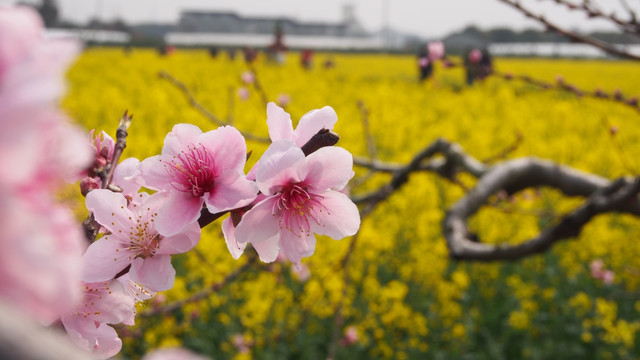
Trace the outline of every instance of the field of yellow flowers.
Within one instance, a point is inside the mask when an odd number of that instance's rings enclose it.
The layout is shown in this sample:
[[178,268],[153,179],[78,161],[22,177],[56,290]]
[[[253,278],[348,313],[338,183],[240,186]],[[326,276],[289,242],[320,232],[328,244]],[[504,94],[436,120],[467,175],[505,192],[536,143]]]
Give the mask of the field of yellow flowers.
[[[249,250],[236,262],[227,251],[218,221],[207,227],[196,250],[173,258],[178,274],[174,288],[141,307],[135,328],[118,328],[124,340],[123,355],[135,359],[152,348],[181,345],[216,359],[325,359],[329,353],[339,359],[387,358],[392,359],[634,359],[640,355],[640,219],[619,215],[599,216],[575,239],[563,242],[546,254],[511,263],[471,263],[450,261],[440,227],[446,209],[464,194],[461,187],[426,173],[413,175],[407,184],[364,219],[358,236],[337,241],[320,237],[314,256],[302,260],[308,272],[295,272],[288,263],[260,264]],[[289,54],[286,65],[276,66],[259,59],[254,69],[269,102],[288,94],[291,103],[286,108],[295,122],[307,111],[329,105],[336,110],[339,120],[335,130],[341,137],[339,145],[357,155],[368,155],[360,105],[367,107],[370,130],[379,160],[404,163],[439,136],[458,143],[479,160],[493,157],[522,137],[520,144],[505,157],[537,156],[610,178],[640,172],[640,113],[629,107],[598,99],[582,99],[560,90],[543,90],[525,83],[495,78],[467,87],[462,69],[436,67],[434,79],[419,84],[415,57],[404,55],[316,55],[317,66],[308,71],[299,67],[297,54]],[[114,132],[120,115],[127,109],[134,115],[124,156],[143,158],[160,153],[165,134],[178,122],[194,123],[204,130],[217,127],[190,106],[180,89],[157,75],[164,70],[184,83],[209,111],[243,131],[267,136],[265,104],[259,91],[248,85],[249,98],[240,99],[241,75],[247,68],[242,59],[231,60],[223,54],[213,58],[204,51],[182,50],[165,57],[154,51],[88,48],[69,72],[69,92],[62,104],[71,117],[86,127]],[[519,242],[532,236],[580,203],[548,189],[527,190],[480,212],[472,219],[472,229],[489,242]],[[500,71],[527,74],[553,83],[557,74],[581,88],[640,94],[637,64],[617,61],[530,59],[496,59],[495,68]],[[357,194],[388,181],[384,174],[365,179],[366,171],[357,167],[352,193]],[[612,285],[591,277],[588,264],[597,259],[616,274]],[[249,141],[252,165],[267,145]],[[170,311],[162,311],[175,301],[187,299],[204,290],[205,294]],[[225,277],[248,262],[247,268],[225,286],[218,286]],[[329,70],[319,65],[330,56],[337,66]],[[473,179],[462,178],[464,185],[473,186]]]

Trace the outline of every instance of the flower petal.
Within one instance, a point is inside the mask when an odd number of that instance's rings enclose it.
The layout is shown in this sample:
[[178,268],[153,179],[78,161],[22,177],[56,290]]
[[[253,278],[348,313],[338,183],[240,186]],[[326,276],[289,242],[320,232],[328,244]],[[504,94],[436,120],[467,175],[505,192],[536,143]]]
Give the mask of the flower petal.
[[312,136],[322,129],[332,130],[338,119],[335,110],[329,106],[326,106],[320,109],[311,110],[307,114],[303,115],[294,133],[294,142],[300,147],[310,140]]
[[306,232],[297,233],[287,230],[283,230],[280,234],[280,250],[294,265],[299,266],[302,257],[307,257],[312,255],[315,250],[316,239],[313,233],[304,233]]
[[279,253],[279,241],[280,237],[279,235],[275,235],[263,241],[257,242],[252,242],[252,245],[258,253],[260,260],[266,263],[274,262],[277,258]]
[[196,246],[200,238],[201,230],[197,222],[192,222],[185,227],[178,233],[172,236],[165,237],[160,240],[158,249],[155,254],[165,254],[169,255],[187,252]]
[[169,199],[159,211],[155,221],[155,228],[161,235],[170,236],[177,234],[187,225],[196,221],[200,216],[204,199],[200,197],[195,197],[188,193],[178,192],[174,192],[170,194]]
[[83,256],[83,265],[82,280],[86,282],[97,282],[110,280],[127,266],[131,263],[131,258],[133,254],[127,250],[128,246],[117,240],[114,235],[107,235],[93,243],[89,246],[86,252]]
[[311,221],[311,227],[313,232],[322,235],[326,235],[336,240],[353,235],[358,231],[360,224],[360,216],[357,206],[345,195],[336,191],[327,191],[321,195],[323,198],[321,202],[325,209],[317,212],[319,224]]
[[235,170],[243,172],[246,161],[247,152],[245,139],[236,128],[229,126],[224,126],[211,131],[206,132],[197,138],[196,144],[202,144],[212,157],[214,162],[215,170],[216,174],[220,173],[227,170]]
[[184,150],[190,145],[196,142],[197,137],[203,133],[196,125],[181,123],[183,124],[176,124],[165,138],[162,153],[164,155],[173,156],[178,154],[183,150]]
[[230,170],[225,172],[214,180],[214,188],[205,202],[209,211],[213,213],[234,209],[247,205],[254,201],[257,195],[258,191],[257,185],[252,181],[247,180],[241,171]]
[[296,147],[294,143],[282,140],[271,144],[260,159],[258,167],[256,171],[256,182],[260,191],[264,194],[268,196],[280,191],[281,187],[290,183],[296,183],[301,181],[305,178],[307,174],[304,154],[300,148]]
[[127,207],[127,200],[122,194],[113,192],[105,189],[97,189],[88,193],[85,201],[87,209],[92,212],[97,222],[114,234],[124,233],[128,233],[132,223],[131,219],[134,215]]
[[307,156],[306,160],[308,168],[308,173],[305,182],[313,193],[322,193],[330,189],[337,190],[343,189],[354,175],[353,168],[353,159],[351,154],[343,148],[330,146],[332,147],[324,147]]
[[141,175],[138,168],[140,161],[136,158],[131,157],[124,160],[118,164],[114,172],[112,183],[116,185],[122,189],[122,193],[125,195],[133,196],[141,187],[137,178]]
[[279,140],[294,140],[294,134],[292,122],[290,115],[272,101],[267,104],[267,123],[270,137],[273,143]]
[[102,323],[97,326],[93,321],[87,321],[77,317],[63,317],[63,324],[67,333],[73,342],[80,348],[92,353],[96,359],[106,359],[116,355],[121,350],[122,342],[117,333],[112,327]]
[[233,258],[237,260],[242,254],[246,246],[246,242],[241,243],[236,240],[235,233],[235,228],[232,221],[231,215],[224,220],[222,224],[222,228],[226,244]]
[[138,168],[140,175],[137,181],[141,185],[154,190],[168,190],[172,189],[171,182],[174,180],[167,170],[165,161],[166,157],[162,155],[157,155],[144,159],[138,166]]
[[129,271],[131,280],[136,281],[154,291],[164,291],[172,288],[175,278],[176,273],[171,263],[171,255],[156,255],[144,259],[138,258],[133,261],[130,272]]
[[275,197],[269,197],[264,200],[245,213],[235,230],[235,237],[239,243],[243,243],[250,242],[254,244],[268,239],[279,233],[279,218],[272,213],[273,206],[277,200]]

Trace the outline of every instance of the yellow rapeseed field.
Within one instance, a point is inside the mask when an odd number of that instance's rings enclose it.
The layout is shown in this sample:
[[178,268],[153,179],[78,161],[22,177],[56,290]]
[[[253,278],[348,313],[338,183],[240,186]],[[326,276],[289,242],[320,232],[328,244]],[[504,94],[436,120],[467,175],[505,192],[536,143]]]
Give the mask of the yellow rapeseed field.
[[[232,282],[205,297],[161,316],[138,317],[136,327],[119,329],[125,343],[123,355],[135,358],[156,347],[181,345],[218,359],[323,359],[334,351],[337,358],[438,359],[449,358],[482,359],[637,358],[640,354],[640,219],[619,215],[598,216],[577,238],[557,245],[549,253],[516,262],[485,264],[450,261],[440,227],[446,209],[464,194],[462,188],[430,173],[414,174],[409,182],[364,220],[357,238],[338,241],[319,237],[315,255],[302,260],[312,275],[307,279],[294,273],[289,264],[253,264]],[[492,78],[468,88],[464,83],[463,69],[436,67],[434,79],[418,84],[416,57],[404,55],[317,54],[315,67],[308,72],[298,65],[298,54],[289,54],[286,64],[280,67],[259,59],[254,70],[270,102],[287,93],[292,101],[286,108],[295,122],[307,111],[330,104],[340,118],[335,130],[341,137],[339,145],[357,155],[368,155],[359,104],[365,105],[379,160],[403,163],[440,136],[457,143],[478,159],[491,158],[523,136],[520,145],[506,157],[538,156],[609,178],[640,172],[640,113],[629,107],[600,99],[582,98],[557,90],[544,91],[522,82]],[[256,89],[249,86],[249,99],[240,100],[241,74],[248,69],[241,59],[230,60],[223,54],[213,59],[205,51],[181,50],[164,58],[152,50],[87,49],[68,74],[69,92],[62,104],[70,116],[88,129],[95,128],[113,133],[125,108],[134,114],[125,155],[143,158],[160,153],[164,137],[175,123],[192,123],[206,130],[217,127],[188,104],[181,90],[157,75],[165,70],[188,86],[197,100],[218,117],[247,132],[267,137],[265,104]],[[484,241],[513,243],[527,239],[580,203],[580,199],[565,199],[559,192],[532,188],[479,213],[471,221],[472,228]],[[583,89],[621,90],[626,95],[640,95],[638,64],[619,61],[536,59],[496,59],[495,68],[500,71],[527,74],[553,83],[557,75]],[[215,285],[250,258],[251,248],[236,262],[227,251],[218,221],[205,228],[196,250],[173,258],[178,274],[174,288],[148,302],[139,312],[150,312]],[[379,174],[361,182],[367,171],[357,168],[352,193],[362,193],[388,181],[388,176]],[[616,275],[614,284],[606,285],[590,276],[589,262],[600,258]],[[267,145],[249,141],[252,166]],[[359,335],[353,344],[340,340],[351,325]],[[332,70],[319,65],[330,56],[337,63]],[[236,346],[241,336],[249,350]],[[473,186],[473,178],[460,179],[467,186]],[[347,267],[343,267],[345,256],[351,250]]]

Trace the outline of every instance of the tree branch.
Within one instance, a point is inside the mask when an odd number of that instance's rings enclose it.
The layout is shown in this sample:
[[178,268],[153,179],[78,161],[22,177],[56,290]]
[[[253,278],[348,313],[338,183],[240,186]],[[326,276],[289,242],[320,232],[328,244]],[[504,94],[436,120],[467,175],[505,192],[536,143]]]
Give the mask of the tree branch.
[[[443,230],[451,257],[455,259],[488,261],[513,260],[545,251],[558,241],[578,235],[585,224],[598,214],[611,211],[624,212],[639,216],[640,208],[637,195],[640,190],[640,178],[632,180],[624,178],[611,182],[604,178],[550,162],[532,158],[524,158],[504,162],[494,167],[481,178],[473,189],[448,211],[443,222]],[[545,229],[537,236],[518,245],[500,245],[484,244],[473,239],[466,223],[467,219],[488,202],[490,196],[502,190],[513,193],[532,186],[546,186],[555,188],[570,196],[583,196],[588,198],[583,205],[565,217],[557,224]]]
[[573,41],[590,45],[600,49],[609,54],[617,56],[622,58],[640,61],[640,56],[636,55],[595,38],[578,34],[572,31],[566,30],[552,23],[543,17],[545,16],[537,15],[525,8],[518,2],[514,0],[498,0],[516,9],[524,15],[537,21],[546,26],[547,29],[554,31],[561,35],[566,37]]

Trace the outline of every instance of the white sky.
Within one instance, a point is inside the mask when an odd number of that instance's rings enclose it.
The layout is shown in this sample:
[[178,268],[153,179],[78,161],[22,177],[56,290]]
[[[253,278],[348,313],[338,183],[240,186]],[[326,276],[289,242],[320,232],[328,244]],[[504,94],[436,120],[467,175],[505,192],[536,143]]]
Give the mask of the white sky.
[[[513,8],[496,0],[324,0],[320,1],[300,0],[57,0],[63,18],[84,24],[98,15],[103,20],[111,20],[121,18],[128,22],[159,22],[174,21],[178,20],[180,9],[194,10],[233,11],[246,16],[286,16],[305,21],[320,21],[337,22],[342,19],[343,7],[347,2],[354,6],[357,19],[369,31],[377,31],[387,22],[395,29],[429,38],[436,38],[473,24],[483,29],[505,26],[518,30],[531,27],[536,27],[537,23],[527,19]],[[615,30],[607,21],[587,19],[584,15],[568,11],[549,0],[520,0],[522,4],[527,6],[570,29],[589,30]],[[626,2],[640,14],[640,0],[591,0],[610,12],[615,12],[621,16],[625,14],[621,3]],[[0,0],[0,4],[14,3],[18,0]],[[25,0],[33,3],[39,0]]]

